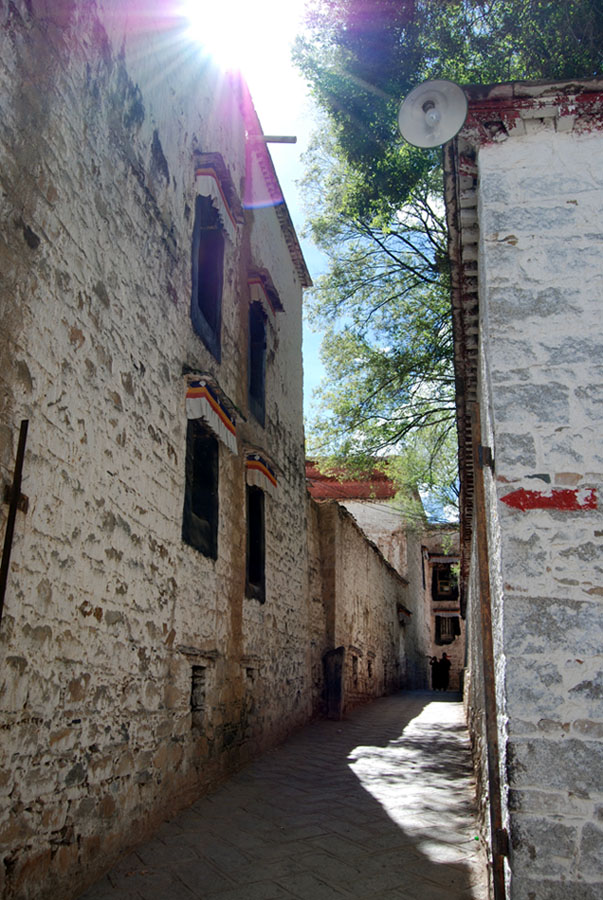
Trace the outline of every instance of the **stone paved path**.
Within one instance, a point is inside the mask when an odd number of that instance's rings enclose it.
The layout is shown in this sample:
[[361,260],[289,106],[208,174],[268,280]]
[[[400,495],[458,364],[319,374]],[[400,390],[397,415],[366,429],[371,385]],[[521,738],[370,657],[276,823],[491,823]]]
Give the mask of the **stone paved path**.
[[342,900],[487,900],[485,867],[475,829],[470,753],[461,704],[452,696],[410,691],[381,699],[350,713],[343,722],[322,721],[311,724],[162,827],[151,841],[139,847],[82,896],[81,900]]

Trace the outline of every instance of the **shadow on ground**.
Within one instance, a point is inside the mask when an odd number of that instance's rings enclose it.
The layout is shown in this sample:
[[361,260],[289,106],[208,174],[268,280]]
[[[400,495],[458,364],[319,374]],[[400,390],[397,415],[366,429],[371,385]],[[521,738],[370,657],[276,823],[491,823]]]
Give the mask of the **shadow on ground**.
[[139,847],[82,896],[81,900],[292,900],[335,900],[342,897],[378,900],[481,900],[486,899],[484,866],[476,840],[470,754],[461,708],[455,695],[404,692],[361,707],[339,722],[321,721],[311,724],[160,828],[153,840]]

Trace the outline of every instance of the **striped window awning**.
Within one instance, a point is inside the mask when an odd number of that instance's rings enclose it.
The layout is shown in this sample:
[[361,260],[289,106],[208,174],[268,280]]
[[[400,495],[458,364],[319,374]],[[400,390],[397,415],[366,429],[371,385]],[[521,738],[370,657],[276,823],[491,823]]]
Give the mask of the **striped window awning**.
[[223,227],[230,240],[234,242],[236,234],[237,225],[242,224],[243,216],[241,205],[236,193],[231,176],[220,153],[205,153],[196,155],[195,162],[195,182],[197,193],[210,198],[218,212]]
[[202,419],[208,427],[228,448],[233,453],[237,454],[237,440],[236,425],[234,417],[220,398],[215,388],[202,378],[188,380],[186,395],[186,410],[188,419]]
[[284,310],[279,296],[269,275],[265,269],[253,269],[248,274],[248,285],[251,302],[260,302],[265,310],[269,315],[273,323],[276,313]]
[[277,485],[277,477],[273,467],[263,456],[256,452],[248,452],[245,459],[246,477],[247,484],[257,486],[272,496],[275,496]]

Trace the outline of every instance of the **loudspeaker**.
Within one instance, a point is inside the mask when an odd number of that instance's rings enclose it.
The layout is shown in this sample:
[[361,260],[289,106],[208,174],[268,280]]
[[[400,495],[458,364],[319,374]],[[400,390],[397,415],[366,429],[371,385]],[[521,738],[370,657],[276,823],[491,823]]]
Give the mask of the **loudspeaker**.
[[423,148],[432,148],[443,144],[455,136],[461,128],[466,118],[468,107],[467,99],[463,90],[455,83],[445,80],[433,80],[415,87],[402,102],[398,116],[399,129],[405,140],[412,145]]

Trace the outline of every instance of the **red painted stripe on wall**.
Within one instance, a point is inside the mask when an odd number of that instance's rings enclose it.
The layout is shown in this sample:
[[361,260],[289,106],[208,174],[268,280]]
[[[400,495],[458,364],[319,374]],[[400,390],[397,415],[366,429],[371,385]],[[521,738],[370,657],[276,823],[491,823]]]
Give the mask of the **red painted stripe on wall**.
[[521,488],[505,495],[500,499],[509,507],[523,511],[541,509],[550,509],[566,511],[578,511],[593,510],[598,508],[597,492],[595,488],[585,489],[554,489],[544,492],[528,490]]

